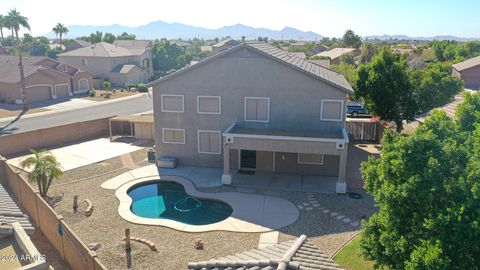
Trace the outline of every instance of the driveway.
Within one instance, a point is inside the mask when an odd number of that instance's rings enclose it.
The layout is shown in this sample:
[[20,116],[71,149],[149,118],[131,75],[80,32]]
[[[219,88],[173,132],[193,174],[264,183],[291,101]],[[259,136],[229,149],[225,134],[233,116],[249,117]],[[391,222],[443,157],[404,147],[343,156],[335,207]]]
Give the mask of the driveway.
[[[121,142],[111,142],[107,137],[94,140],[88,141],[72,145],[50,150],[50,151],[57,159],[65,171],[71,170],[77,168],[88,165],[119,156],[142,149],[142,147],[127,143]],[[20,162],[31,155],[20,156],[6,161],[11,165],[20,168]],[[30,171],[34,168],[27,168],[26,171]]]

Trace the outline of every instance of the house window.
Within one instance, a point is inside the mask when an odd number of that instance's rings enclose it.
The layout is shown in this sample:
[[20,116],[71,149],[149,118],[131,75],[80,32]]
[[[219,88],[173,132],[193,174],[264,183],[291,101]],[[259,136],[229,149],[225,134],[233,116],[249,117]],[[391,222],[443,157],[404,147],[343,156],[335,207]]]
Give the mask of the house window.
[[343,119],[343,107],[344,101],[342,100],[322,100],[321,103],[321,114],[320,116],[321,120],[332,121],[342,121]]
[[62,65],[62,70],[63,72],[67,72],[68,70],[67,66],[66,65]]
[[163,128],[162,131],[163,139],[163,143],[176,144],[185,144],[185,129],[179,129],[167,128]]
[[197,113],[202,114],[221,114],[221,97],[219,96],[197,96]]
[[221,154],[221,132],[219,131],[215,131],[199,130],[198,133],[198,152],[204,154]]
[[145,59],[143,59],[143,67],[144,69],[148,69],[149,67],[149,59],[147,58]]
[[322,154],[315,154],[303,153],[299,153],[298,156],[298,164],[304,164],[323,165],[324,163],[324,155]]
[[161,108],[162,112],[172,112],[183,113],[184,111],[184,96],[182,95],[161,95]]
[[245,97],[245,121],[258,122],[269,122],[269,116],[270,98],[262,97]]
[[83,66],[86,66],[87,64],[87,59],[82,59],[81,62]]

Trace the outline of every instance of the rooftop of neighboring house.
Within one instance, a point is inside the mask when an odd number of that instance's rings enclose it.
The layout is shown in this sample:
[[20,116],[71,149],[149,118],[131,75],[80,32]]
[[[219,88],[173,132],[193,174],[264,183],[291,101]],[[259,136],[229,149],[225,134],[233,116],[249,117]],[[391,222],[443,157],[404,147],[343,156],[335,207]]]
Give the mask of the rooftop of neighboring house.
[[464,97],[461,95],[456,95],[453,101],[444,105],[444,106],[436,108],[420,115],[415,118],[418,122],[423,123],[424,123],[425,119],[431,114],[433,110],[440,110],[444,111],[447,115],[447,116],[452,118],[455,116],[455,112],[458,105],[462,103],[464,101]]
[[222,40],[217,43],[216,43],[211,46],[216,48],[221,47],[229,43],[231,43],[235,45],[239,44],[239,42],[234,40],[230,38],[227,38]]
[[111,72],[114,72],[122,74],[127,74],[131,72],[135,67],[143,69],[134,64],[121,64],[119,65],[118,65],[114,68],[113,68]]
[[466,60],[452,65],[453,68],[458,71],[462,71],[470,68],[475,67],[480,65],[480,56],[476,56],[478,57],[471,58]]
[[188,269],[193,270],[216,270],[225,269],[238,270],[242,269],[271,270],[275,269],[292,270],[296,269],[307,270],[319,269],[340,270],[340,266],[337,264],[314,245],[313,243],[309,242],[306,236],[303,235],[296,239],[260,248],[254,249],[240,253],[206,261],[188,263]]
[[308,61],[314,64],[319,65],[326,68],[330,68],[330,59],[308,59]]
[[292,56],[304,59],[306,58],[306,54],[303,52],[289,52],[288,54]]
[[[68,65],[60,63],[53,59],[47,57],[37,56],[29,56],[27,57],[23,57],[24,76],[27,77],[36,72],[44,70],[54,70],[60,74],[63,74],[67,76],[72,76],[76,74],[79,70],[78,68]],[[20,81],[20,75],[19,71],[18,66],[19,61],[18,56],[4,55],[0,55],[0,82],[12,83],[16,83]],[[66,65],[70,68],[66,72],[62,71],[58,68],[62,65]]]
[[88,57],[125,57],[139,55],[137,51],[141,51],[145,52],[146,48],[134,45],[136,43],[130,42],[132,45],[131,49],[128,49],[119,45],[119,43],[115,44],[112,44],[104,42],[100,42],[89,46],[80,48],[70,51],[59,54],[59,56],[65,56]]
[[73,39],[75,40],[71,40],[67,43],[76,43],[81,46],[83,47],[90,46],[91,44],[90,42],[82,40],[83,39]]
[[245,46],[269,58],[282,63],[307,74],[315,78],[323,81],[335,86],[340,89],[350,94],[353,94],[353,89],[343,75],[320,65],[311,63],[309,60],[296,57],[283,50],[277,48],[265,43],[250,43],[243,43],[201,61],[197,64],[190,66],[168,75],[148,84],[150,85],[154,85],[159,82],[163,81],[188,71],[194,68],[197,68],[205,64]]
[[177,46],[182,47],[188,47],[193,45],[185,41],[181,40],[171,40],[170,43]]
[[0,184],[0,224],[5,223],[10,224],[16,222],[20,223],[22,227],[28,234],[32,234],[34,232],[34,228],[30,222],[29,217],[25,214],[24,214],[20,208],[15,202],[2,184]]
[[327,51],[322,52],[317,54],[317,56],[320,56],[329,57],[332,59],[338,58],[339,57],[344,54],[356,51],[359,49],[351,48],[334,48],[334,49]]
[[142,55],[149,49],[153,46],[153,42],[150,40],[115,40],[113,43],[114,46],[116,46],[128,49],[132,54],[133,55]]

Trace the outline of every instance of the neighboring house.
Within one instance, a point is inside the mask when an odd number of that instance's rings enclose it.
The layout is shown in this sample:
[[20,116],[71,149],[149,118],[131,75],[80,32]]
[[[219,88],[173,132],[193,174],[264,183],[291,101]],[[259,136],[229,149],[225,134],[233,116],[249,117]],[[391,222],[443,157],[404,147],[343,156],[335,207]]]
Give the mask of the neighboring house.
[[453,101],[444,105],[444,106],[436,108],[415,117],[415,120],[421,124],[423,124],[428,116],[430,116],[433,111],[436,110],[440,110],[445,112],[448,117],[454,118],[456,109],[459,104],[463,103],[464,99],[463,95],[456,95]]
[[301,235],[299,238],[276,244],[271,245],[232,255],[200,262],[192,262],[188,264],[188,270],[214,270],[229,269],[272,270],[276,269],[291,270],[312,270],[316,269],[341,270],[342,268],[320,250],[313,243],[309,241],[305,235]]
[[180,40],[174,40],[170,41],[170,43],[178,47],[183,49],[184,50],[193,50],[193,45],[187,42]]
[[311,49],[307,51],[307,54],[310,55],[315,55],[322,52],[329,50],[329,47],[326,46],[321,44],[315,44],[315,46]]
[[475,57],[459,63],[453,64],[452,67],[452,76],[462,79],[465,83],[466,87],[476,90],[480,89],[480,56]]
[[227,38],[213,45],[212,46],[212,50],[213,54],[216,54],[229,49],[238,45],[239,44],[240,44],[239,42],[230,38]]
[[151,41],[137,40],[119,40],[112,44],[102,42],[94,44],[90,46],[59,54],[59,62],[69,64],[87,70],[94,74],[95,78],[110,81],[114,87],[123,87],[133,83],[146,83],[153,74],[152,62],[150,48]]
[[223,167],[224,172],[222,178],[223,184],[231,184],[232,174],[237,170],[247,170],[307,174],[333,177],[337,178],[337,192],[343,193],[347,190],[345,181],[347,153],[349,139],[345,129],[346,103],[348,95],[354,92],[343,75],[296,57],[289,56],[288,53],[267,44],[246,43],[217,54],[198,63],[152,82],[153,92],[157,157],[172,156],[178,159],[179,164],[199,166]]
[[213,49],[212,46],[206,45],[200,47],[201,52],[212,52]]
[[79,39],[73,39],[75,40],[71,40],[67,41],[65,48],[66,51],[70,51],[81,48],[86,47],[91,45],[91,43],[90,42]]
[[[80,94],[88,92],[91,88],[93,84],[92,80],[93,76],[90,72],[81,70],[73,66],[60,63],[50,58],[49,57],[23,57],[23,62],[26,85],[26,97],[29,102],[36,102],[71,96],[75,94]],[[20,88],[20,76],[18,66],[18,56],[8,56],[2,55],[0,58],[0,101],[10,103],[21,103]]]
[[336,65],[340,64],[340,59],[342,55],[349,53],[353,53],[354,57],[356,57],[360,55],[360,51],[359,49],[351,48],[334,48],[334,49],[316,54],[317,56],[328,57],[330,58],[330,64],[332,65]]
[[304,59],[306,59],[307,56],[306,55],[304,52],[289,52],[288,55],[299,58]]

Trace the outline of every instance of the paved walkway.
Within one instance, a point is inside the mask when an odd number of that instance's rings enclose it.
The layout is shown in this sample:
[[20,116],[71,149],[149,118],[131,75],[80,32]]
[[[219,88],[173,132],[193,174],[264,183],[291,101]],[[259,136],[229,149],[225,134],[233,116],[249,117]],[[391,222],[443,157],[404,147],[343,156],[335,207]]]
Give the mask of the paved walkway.
[[[119,215],[126,220],[133,223],[147,225],[157,225],[169,227],[178,230],[189,232],[222,231],[245,232],[265,232],[278,229],[289,225],[297,220],[299,216],[299,210],[290,202],[282,198],[272,196],[255,194],[248,194],[237,192],[213,192],[209,193],[198,191],[191,180],[181,176],[164,175],[155,165],[148,165],[122,174],[103,183],[101,187],[107,189],[116,189],[115,195],[119,199],[120,203],[118,210]],[[126,192],[133,186],[150,180],[167,181],[173,181],[183,185],[187,194],[191,196],[222,201],[230,205],[233,210],[231,216],[226,219],[216,223],[205,225],[191,225],[168,219],[156,218],[146,218],[140,217],[132,213],[130,209],[132,200]]]
[[[65,171],[71,170],[77,168],[95,163],[129,153],[142,149],[142,147],[127,143],[111,141],[107,138],[102,138],[93,140],[58,148],[50,150],[50,151],[57,159]],[[20,162],[32,155],[25,155],[17,158],[9,159],[7,162],[13,166],[20,168]],[[28,171],[34,168],[27,168]],[[141,143],[141,141],[136,141],[136,143]]]

